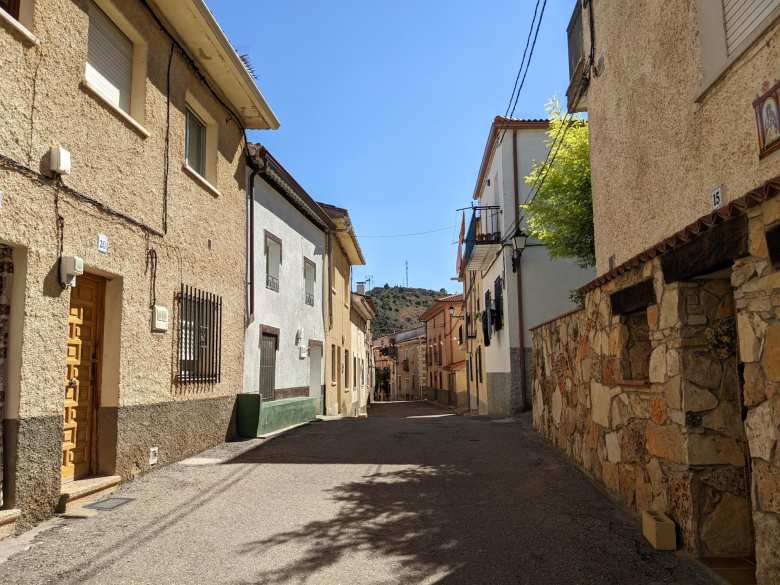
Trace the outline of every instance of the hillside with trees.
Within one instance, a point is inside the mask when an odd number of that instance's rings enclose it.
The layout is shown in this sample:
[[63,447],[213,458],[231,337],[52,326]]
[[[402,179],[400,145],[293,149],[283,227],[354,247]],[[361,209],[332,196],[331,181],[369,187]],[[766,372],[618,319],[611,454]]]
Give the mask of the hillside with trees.
[[368,294],[374,299],[377,310],[377,315],[373,323],[373,334],[375,338],[402,330],[411,329],[420,325],[419,319],[423,312],[437,299],[447,295],[447,291],[443,289],[436,291],[418,288],[410,288],[386,285],[382,287],[374,287]]

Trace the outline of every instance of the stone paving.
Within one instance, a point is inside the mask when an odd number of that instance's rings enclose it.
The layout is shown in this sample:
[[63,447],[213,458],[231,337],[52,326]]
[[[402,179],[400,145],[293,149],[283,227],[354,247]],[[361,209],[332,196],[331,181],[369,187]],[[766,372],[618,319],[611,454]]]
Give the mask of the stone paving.
[[268,440],[223,444],[186,461],[160,469],[122,487],[114,496],[134,499],[121,507],[81,520],[54,520],[30,535],[0,543],[0,582],[7,584],[180,584],[189,583],[264,584],[441,584],[614,585],[666,583],[700,585],[714,582],[702,568],[683,554],[655,552],[642,538],[635,522],[562,455],[531,430],[530,419],[492,421],[476,417],[460,417],[422,402],[372,406],[369,418],[320,421]]

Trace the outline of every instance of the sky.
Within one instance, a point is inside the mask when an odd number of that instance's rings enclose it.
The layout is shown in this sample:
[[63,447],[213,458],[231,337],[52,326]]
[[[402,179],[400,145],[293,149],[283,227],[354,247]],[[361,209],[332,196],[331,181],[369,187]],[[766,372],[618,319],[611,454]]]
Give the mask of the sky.
[[[347,208],[368,264],[353,268],[355,282],[371,277],[375,286],[406,284],[405,262],[408,262],[408,286],[458,292],[461,285],[451,279],[455,274],[456,241],[460,218],[455,210],[469,205],[492,119],[506,111],[530,26],[535,0],[242,0],[206,0],[209,7],[238,52],[248,54],[260,88],[282,125],[278,130],[251,132],[250,140],[264,144],[314,199]],[[548,0],[536,48],[514,117],[545,117],[545,104],[555,95],[564,103],[568,77],[566,27],[576,0]],[[421,236],[397,236],[438,230]]]

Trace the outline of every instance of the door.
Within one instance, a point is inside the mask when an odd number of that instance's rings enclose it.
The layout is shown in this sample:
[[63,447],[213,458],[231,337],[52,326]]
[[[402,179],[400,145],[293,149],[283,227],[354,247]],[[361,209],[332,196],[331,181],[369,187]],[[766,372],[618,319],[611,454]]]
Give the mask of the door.
[[277,336],[263,333],[260,342],[260,361],[259,384],[259,392],[264,400],[269,401],[274,399],[275,379],[275,363],[277,347]]
[[105,279],[86,274],[79,277],[71,292],[68,326],[65,382],[63,452],[61,467],[61,478],[65,481],[87,477],[93,472],[92,463],[94,459],[96,427],[96,409],[99,402],[99,380]]

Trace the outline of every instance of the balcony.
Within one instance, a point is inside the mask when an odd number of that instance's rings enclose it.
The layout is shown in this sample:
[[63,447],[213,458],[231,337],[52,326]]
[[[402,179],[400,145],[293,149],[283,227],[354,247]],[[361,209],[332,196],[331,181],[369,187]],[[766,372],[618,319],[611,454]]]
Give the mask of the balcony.
[[589,59],[585,53],[584,44],[583,12],[582,3],[578,0],[575,5],[574,10],[567,28],[569,71],[570,82],[566,93],[567,97],[567,107],[570,113],[587,111],[586,97],[588,82],[587,68]]
[[266,274],[266,288],[271,290],[275,292],[279,292],[279,278],[270,274]]
[[472,216],[465,239],[464,266],[471,264],[475,267],[483,268],[490,264],[500,250],[502,245],[501,228],[501,210],[499,206],[481,206],[472,208]]
[[310,306],[314,306],[315,300],[314,294],[310,292],[306,292],[308,293],[305,293],[305,304]]

